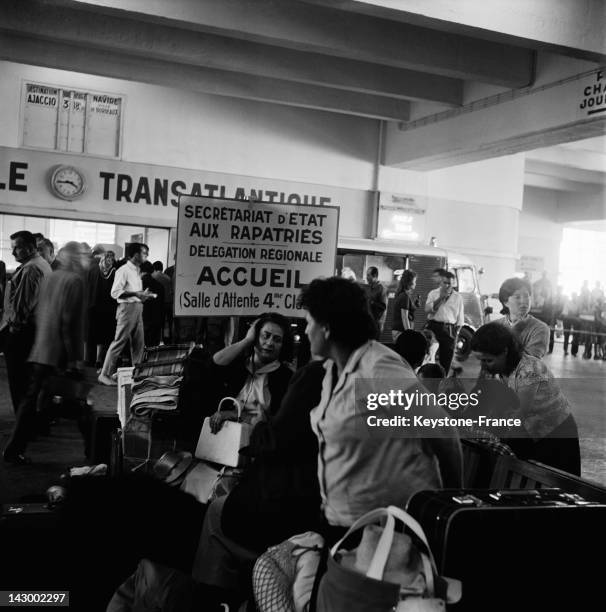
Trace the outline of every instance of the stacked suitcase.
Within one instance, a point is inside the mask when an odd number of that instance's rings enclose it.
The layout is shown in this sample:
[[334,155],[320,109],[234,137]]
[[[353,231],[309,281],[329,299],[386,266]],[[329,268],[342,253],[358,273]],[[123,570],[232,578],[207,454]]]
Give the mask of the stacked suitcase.
[[606,505],[586,500],[577,495],[565,493],[558,489],[516,490],[464,490],[422,491],[411,497],[407,511],[420,522],[426,534],[442,575],[460,579],[463,585],[463,600],[450,610],[594,610],[602,599],[602,564],[599,559],[606,548]]
[[194,347],[193,343],[146,348],[142,361],[133,369],[133,392],[130,404],[130,412],[123,433],[123,449],[125,469],[148,471],[156,460],[167,451],[175,450],[179,446],[182,426],[179,409],[179,390],[186,362]]

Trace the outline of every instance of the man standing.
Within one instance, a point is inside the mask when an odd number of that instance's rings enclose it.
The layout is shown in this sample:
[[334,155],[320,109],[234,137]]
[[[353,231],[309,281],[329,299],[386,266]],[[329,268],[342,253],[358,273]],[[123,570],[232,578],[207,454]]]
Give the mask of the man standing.
[[142,284],[143,288],[156,295],[156,299],[147,301],[143,306],[143,318],[145,346],[159,346],[163,338],[164,314],[164,289],[161,283],[156,280],[153,276],[153,266],[151,262],[146,261],[141,264],[140,269]]
[[454,353],[455,341],[458,331],[464,323],[464,310],[463,299],[459,293],[454,290],[453,283],[455,277],[451,272],[443,271],[441,275],[441,282],[440,287],[429,292],[425,307],[428,319],[426,327],[434,333],[439,344],[439,360],[444,370],[448,374]]
[[30,231],[20,231],[10,235],[13,258],[20,264],[7,284],[4,299],[4,307],[2,319],[0,323],[0,343],[5,356],[9,386],[13,408],[16,413],[24,395],[28,379],[26,363],[35,338],[35,319],[41,282],[44,277],[51,274],[50,265],[36,252],[36,240]]
[[55,272],[45,277],[40,289],[40,302],[44,307],[38,309],[36,316],[36,332],[34,345],[28,359],[30,366],[28,382],[24,395],[18,408],[16,421],[12,434],[3,454],[5,462],[25,464],[30,462],[24,455],[27,444],[35,428],[35,419],[38,397],[47,379],[58,369],[75,374],[81,366],[83,350],[84,279],[82,249],[78,242],[68,242],[59,252],[57,259],[60,264]]
[[[163,265],[161,261],[155,261],[153,265],[154,272],[152,273],[152,277],[161,284],[164,290],[164,316],[162,326],[162,331],[164,342],[170,342],[170,338],[172,334],[172,324],[173,318],[172,314],[173,308],[173,288],[172,290],[173,283],[172,278],[163,271]],[[165,334],[166,326],[168,329],[168,335]]]
[[367,269],[366,276],[367,284],[367,296],[371,313],[380,330],[382,326],[381,322],[387,308],[387,304],[384,286],[378,280],[379,273],[377,267],[372,266]]
[[443,275],[447,272],[444,268],[437,268],[432,271],[430,278],[437,289],[441,286],[442,280]]
[[543,312],[544,309],[549,307],[552,297],[552,286],[550,280],[549,281],[547,271],[543,271],[541,279],[535,282],[532,287],[533,291],[533,305],[539,312]]
[[51,267],[53,271],[57,270],[59,266],[59,262],[56,257],[54,251],[54,246],[51,240],[43,237],[36,240],[37,250],[40,256],[48,262]]
[[98,378],[99,382],[109,386],[116,385],[116,381],[111,377],[115,373],[117,360],[126,344],[130,340],[131,360],[133,365],[137,364],[142,358],[144,347],[144,334],[142,314],[143,302],[156,296],[147,289],[143,291],[140,270],[141,264],[147,260],[148,252],[147,245],[139,243],[130,243],[127,249],[127,262],[116,271],[112,288],[111,295],[118,303],[116,318],[117,323],[115,336],[107,352],[101,373]]

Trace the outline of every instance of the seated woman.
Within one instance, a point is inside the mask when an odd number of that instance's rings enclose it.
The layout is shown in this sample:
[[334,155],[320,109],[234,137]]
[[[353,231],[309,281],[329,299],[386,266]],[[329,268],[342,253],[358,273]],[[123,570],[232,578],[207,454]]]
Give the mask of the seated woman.
[[[300,304],[305,311],[307,323],[306,333],[310,341],[312,354],[326,358],[321,401],[311,412],[311,424],[319,442],[318,474],[325,525],[323,531],[329,542],[338,537],[363,514],[377,507],[393,504],[404,507],[411,495],[422,489],[461,486],[461,451],[456,429],[445,427],[440,430],[441,436],[426,440],[414,435],[404,438],[386,434],[382,437],[369,435],[366,424],[367,411],[364,398],[369,392],[388,392],[396,380],[400,389],[415,389],[418,383],[412,368],[396,353],[374,340],[374,323],[368,309],[364,292],[356,284],[341,278],[315,279],[301,293]],[[443,416],[437,406],[412,406],[427,416]],[[362,380],[369,385],[361,392],[358,386]]]
[[[210,374],[216,375],[221,384],[217,393],[217,401],[226,396],[235,397],[242,406],[242,421],[253,424],[266,419],[267,415],[275,414],[281,402],[292,374],[292,370],[286,363],[292,358],[293,348],[293,341],[288,320],[281,315],[274,313],[265,313],[251,325],[244,339],[220,350],[213,357],[214,367]],[[214,413],[211,418],[211,430],[215,432],[220,430],[224,421],[235,418],[237,414],[235,410],[222,410]]]
[[[320,493],[317,478],[318,445],[311,427],[309,413],[319,403],[325,370],[321,361],[313,361],[296,372],[291,381],[277,413],[256,425],[251,436],[249,452],[254,461],[246,468],[241,480],[227,496],[215,500],[208,507],[201,532],[198,524],[190,527],[188,544],[197,545],[192,569],[176,564],[169,555],[160,556],[155,550],[140,548],[148,559],[140,563],[139,568],[116,592],[107,611],[114,612],[135,609],[136,591],[141,591],[147,605],[173,597],[182,606],[174,609],[193,610],[224,610],[218,602],[227,602],[235,609],[249,594],[252,569],[257,557],[268,548],[296,534],[317,529],[320,522]],[[179,515],[163,506],[164,518],[157,524],[156,531],[175,520],[180,528],[175,535],[180,536],[184,529]],[[177,492],[172,492],[171,502],[178,502]],[[197,504],[193,497],[185,495],[193,504]],[[180,541],[175,539],[174,548],[180,547]],[[180,572],[163,566],[172,566]],[[203,511],[197,517],[204,517]]]
[[526,280],[518,278],[510,278],[503,282],[499,291],[499,299],[503,306],[501,313],[506,316],[495,321],[510,328],[518,340],[524,353],[539,358],[544,356],[548,348],[550,332],[549,327],[544,323],[530,314],[532,289],[530,285]]
[[520,404],[515,413],[522,421],[523,431],[521,437],[528,433],[529,438],[525,441],[512,439],[509,442],[517,456],[523,459],[532,459],[563,470],[576,475],[580,475],[580,451],[577,426],[568,402],[547,366],[539,359],[522,351],[518,341],[511,329],[496,321],[485,325],[477,330],[471,341],[471,350],[489,374],[499,375],[504,383],[516,394]]
[[319,401],[325,371],[322,362],[313,361],[294,374],[278,412],[267,421],[258,423],[253,430],[247,451],[253,458],[252,464],[246,468],[241,480],[227,496],[213,501],[208,509],[199,543],[192,574],[195,580],[207,586],[241,593],[246,591],[254,562],[265,549],[299,533],[317,528],[319,522],[320,496],[317,474],[317,461],[318,445],[310,424],[309,414]]

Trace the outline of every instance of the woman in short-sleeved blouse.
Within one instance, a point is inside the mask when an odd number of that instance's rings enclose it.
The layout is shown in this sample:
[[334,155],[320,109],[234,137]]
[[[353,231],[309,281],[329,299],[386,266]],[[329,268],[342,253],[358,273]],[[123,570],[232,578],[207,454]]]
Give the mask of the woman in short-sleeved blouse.
[[502,312],[505,316],[497,321],[509,327],[518,340],[524,353],[539,358],[544,356],[548,348],[550,332],[549,327],[543,322],[529,314],[531,306],[531,287],[527,281],[517,278],[510,278],[503,282],[499,291],[499,299],[503,305]]
[[417,274],[411,270],[405,270],[402,275],[397,288],[394,303],[392,327],[392,336],[394,343],[403,331],[410,329],[414,329],[414,316],[416,308],[415,304],[412,298],[412,292],[415,290]]
[[472,338],[471,349],[488,373],[500,375],[507,386],[515,392],[519,401],[518,415],[529,438],[522,451],[516,448],[516,454],[524,459],[532,459],[580,476],[580,451],[577,427],[568,402],[548,367],[539,358],[523,353],[516,338],[510,329],[497,321],[481,327]]

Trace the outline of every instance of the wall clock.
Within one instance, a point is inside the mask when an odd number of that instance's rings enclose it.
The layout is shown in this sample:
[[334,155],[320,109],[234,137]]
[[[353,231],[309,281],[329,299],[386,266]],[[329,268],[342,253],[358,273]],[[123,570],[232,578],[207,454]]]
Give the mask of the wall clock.
[[79,170],[72,166],[64,165],[58,165],[53,170],[50,179],[50,189],[54,195],[62,199],[70,201],[80,197],[84,192],[86,188],[86,183],[83,175]]

